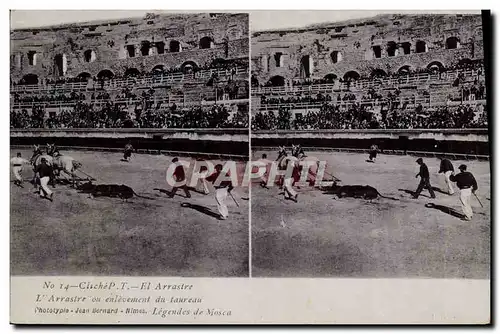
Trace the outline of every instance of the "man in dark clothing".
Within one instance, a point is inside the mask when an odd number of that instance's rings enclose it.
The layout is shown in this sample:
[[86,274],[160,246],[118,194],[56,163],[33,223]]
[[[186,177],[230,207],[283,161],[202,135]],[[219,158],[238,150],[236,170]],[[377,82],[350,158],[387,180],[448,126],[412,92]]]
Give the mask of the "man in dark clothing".
[[449,195],[453,195],[455,191],[454,191],[450,177],[453,174],[454,170],[453,163],[452,165],[451,161],[443,157],[441,159],[440,168],[438,173],[444,173],[446,185],[447,185]]
[[428,189],[429,192],[431,196],[431,198],[435,198],[436,197],[434,192],[432,189],[430,182],[430,177],[428,168],[421,158],[419,158],[415,161],[420,165],[420,171],[416,176],[416,178],[421,177],[421,180],[415,193],[413,197],[416,199],[424,188]]
[[134,149],[130,141],[126,144],[124,151],[124,154],[123,159],[127,161],[129,161],[129,160]]
[[471,208],[470,202],[471,194],[476,192],[478,188],[477,182],[472,173],[466,171],[467,166],[462,164],[463,165],[459,166],[460,173],[456,175],[452,174],[450,177],[450,180],[457,183],[457,186],[460,190],[460,200],[462,205],[462,209],[465,216],[464,220],[471,220],[473,215],[472,206]]
[[43,158],[42,157],[40,165],[37,166],[35,170],[35,177],[38,177],[40,180],[40,190],[39,188],[40,197],[48,197],[51,202],[53,199],[53,193],[48,187],[48,183],[53,174],[53,172],[52,167],[47,164],[47,159]]
[[223,169],[223,165],[219,164],[215,166],[215,170],[213,174],[206,178],[207,181],[212,183],[216,189],[215,193],[215,197],[220,217],[219,220],[227,220],[229,213],[228,208],[225,202],[227,197],[234,188],[232,182],[228,180],[221,181],[218,185],[215,184],[221,173]]
[[[173,176],[176,181],[177,182],[181,182],[185,180],[185,173],[184,168],[182,165],[178,165],[175,170],[173,174]],[[191,196],[188,187],[186,183],[183,183],[185,184],[179,187],[173,187],[170,194],[169,195],[170,198],[173,198],[178,189],[181,188],[183,189],[187,198],[191,198]],[[176,163],[179,161],[178,158],[174,158],[171,163]]]

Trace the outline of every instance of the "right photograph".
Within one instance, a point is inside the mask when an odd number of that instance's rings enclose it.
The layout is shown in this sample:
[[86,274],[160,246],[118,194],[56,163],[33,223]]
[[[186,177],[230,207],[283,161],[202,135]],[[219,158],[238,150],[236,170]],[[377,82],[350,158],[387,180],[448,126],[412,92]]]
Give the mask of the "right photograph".
[[488,90],[490,79],[490,11],[462,12],[419,12],[407,13],[360,11],[268,11],[251,13],[251,159],[265,166],[258,178],[253,179],[251,194],[252,277],[446,278],[489,279],[491,248],[491,182]]

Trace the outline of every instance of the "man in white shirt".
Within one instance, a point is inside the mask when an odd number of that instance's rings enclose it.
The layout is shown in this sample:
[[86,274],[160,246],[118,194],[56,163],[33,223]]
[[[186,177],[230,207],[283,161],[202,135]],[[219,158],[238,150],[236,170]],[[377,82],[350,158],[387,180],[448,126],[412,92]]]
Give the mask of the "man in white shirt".
[[18,152],[16,156],[16,157],[11,158],[12,169],[16,180],[14,180],[14,184],[20,187],[22,187],[23,180],[22,175],[23,164],[29,164],[29,161],[21,157],[21,153]]

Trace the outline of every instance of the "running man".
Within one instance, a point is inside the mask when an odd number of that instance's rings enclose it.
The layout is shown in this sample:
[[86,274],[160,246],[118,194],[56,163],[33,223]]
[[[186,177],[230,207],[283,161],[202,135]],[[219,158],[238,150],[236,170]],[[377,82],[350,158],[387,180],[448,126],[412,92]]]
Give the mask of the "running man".
[[47,164],[47,160],[44,158],[41,159],[41,164],[37,166],[36,170],[35,171],[35,176],[39,178],[40,182],[40,187],[39,191],[40,193],[40,197],[44,198],[48,198],[52,203],[53,199],[53,192],[49,189],[48,185],[48,181],[49,182],[53,172],[51,167]]
[[416,161],[420,166],[420,170],[416,177],[417,178],[420,176],[421,179],[417,189],[413,197],[416,199],[418,198],[422,190],[425,188],[429,191],[432,199],[436,198],[435,194],[430,183],[430,177],[428,168],[426,164],[424,163],[422,158],[418,158]]
[[228,218],[229,214],[228,208],[225,202],[230,192],[234,189],[233,185],[231,181],[224,181],[220,182],[217,186],[215,183],[222,171],[223,167],[220,163],[215,166],[215,170],[213,174],[206,178],[207,181],[212,183],[216,189],[215,194],[215,198],[220,217],[219,220],[225,220]]
[[25,164],[29,164],[31,163],[27,160],[22,158],[20,152],[18,152],[15,157],[12,158],[11,161],[13,173],[15,177],[14,184],[20,187],[22,187],[23,181],[22,175],[23,165]]
[[[176,181],[177,182],[181,182],[186,180],[185,173],[185,171],[183,165],[178,165],[175,170],[173,174],[173,176]],[[191,195],[188,189],[188,184],[187,186],[186,182],[181,186],[179,187],[173,187],[169,195],[169,198],[173,198],[178,189],[181,188],[184,190],[186,198],[191,198]],[[172,160],[172,163],[176,163],[180,160],[177,157]]]

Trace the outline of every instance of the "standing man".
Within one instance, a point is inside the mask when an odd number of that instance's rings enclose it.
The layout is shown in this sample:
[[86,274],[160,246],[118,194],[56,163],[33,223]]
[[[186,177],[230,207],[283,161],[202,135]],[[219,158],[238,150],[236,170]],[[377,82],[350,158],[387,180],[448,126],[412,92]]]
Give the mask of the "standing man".
[[134,149],[130,141],[129,140],[125,147],[124,152],[124,160],[129,161],[131,160],[129,160]]
[[22,174],[23,165],[25,164],[29,164],[31,163],[27,160],[22,158],[20,152],[18,152],[15,157],[11,159],[12,169],[16,180],[14,180],[14,184],[20,187],[24,187],[22,185],[23,181]]
[[49,182],[52,175],[52,167],[47,164],[47,159],[43,158],[42,157],[40,165],[38,165],[35,171],[35,177],[39,177],[40,181],[40,197],[45,198],[47,198],[47,194],[49,196],[48,198],[52,203],[53,199],[53,193],[48,187],[48,182]]
[[[185,181],[185,171],[183,165],[178,165],[180,166],[177,166],[173,174],[173,176],[176,181],[176,182],[180,182]],[[184,190],[186,198],[191,198],[191,196],[186,183],[183,183],[185,184],[179,187],[173,187],[170,194],[169,193],[169,198],[173,198],[178,189],[181,188]],[[179,161],[177,157],[172,160],[172,163],[176,163]]]
[[448,193],[449,195],[453,195],[455,191],[454,190],[452,185],[452,181],[450,180],[450,176],[454,173],[454,169],[453,165],[450,160],[447,159],[443,157],[441,157],[440,169],[438,173],[444,173],[445,179],[446,184],[448,188]]
[[478,188],[477,182],[475,178],[472,173],[466,171],[468,167],[463,164],[459,166],[460,173],[456,175],[452,174],[450,177],[450,180],[457,183],[457,186],[460,190],[460,199],[462,207],[463,212],[465,216],[464,220],[470,221],[473,215],[473,211],[470,202],[471,194],[476,192]]
[[369,162],[373,162],[373,164],[376,160],[377,155],[378,151],[378,146],[374,144],[375,145],[371,145],[369,153]]
[[417,179],[420,175],[421,179],[417,189],[414,194],[413,198],[417,199],[421,192],[424,188],[428,189],[429,192],[431,196],[431,198],[436,198],[434,191],[432,189],[430,182],[430,177],[428,168],[421,158],[419,158],[415,161],[420,165],[420,170],[416,177]]

